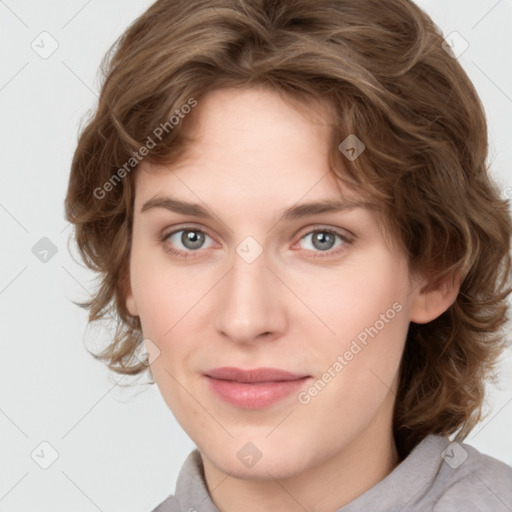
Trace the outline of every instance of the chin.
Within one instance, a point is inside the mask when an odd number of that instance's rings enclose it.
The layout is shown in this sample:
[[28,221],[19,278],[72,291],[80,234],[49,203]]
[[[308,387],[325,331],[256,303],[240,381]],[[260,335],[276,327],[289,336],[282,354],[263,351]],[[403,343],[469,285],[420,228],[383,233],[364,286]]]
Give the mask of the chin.
[[199,452],[224,473],[229,474],[233,477],[249,480],[267,480],[271,478],[287,478],[307,469],[307,454],[298,450],[293,450],[288,447],[277,447],[267,442],[265,447],[260,443],[260,449],[254,447],[258,446],[258,442],[250,443],[243,443],[240,447],[240,442],[234,441],[230,447],[216,445],[216,448],[204,450],[199,446]]

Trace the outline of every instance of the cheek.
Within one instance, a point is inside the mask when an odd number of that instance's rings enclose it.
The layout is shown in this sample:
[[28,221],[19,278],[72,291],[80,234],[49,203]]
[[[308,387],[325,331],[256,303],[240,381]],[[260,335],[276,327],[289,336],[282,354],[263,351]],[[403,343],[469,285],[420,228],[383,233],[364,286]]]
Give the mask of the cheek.
[[[320,343],[314,345],[314,358],[321,362],[321,367],[317,367],[317,378],[329,380],[317,405],[329,403],[333,413],[344,415],[344,410],[363,411],[369,415],[379,407],[390,388],[394,386],[409,324],[408,309],[408,296],[409,290],[407,269],[403,262],[384,251],[377,251],[369,257],[348,268],[324,285],[326,293],[314,301],[322,319],[331,331],[320,337]],[[323,384],[319,383],[318,387],[322,390]]]
[[145,275],[143,273],[133,286],[133,290],[144,335],[147,338],[154,339],[157,344],[166,332],[174,326],[173,313],[178,305],[174,294],[169,289],[165,289],[162,282],[155,281],[152,274]]
[[131,265],[131,286],[145,337],[153,337],[157,340],[163,339],[186,314],[199,299],[198,295],[204,295],[203,287],[196,284],[202,281],[185,270],[170,265],[165,259],[165,253],[161,255],[158,249],[158,257],[155,257],[155,249],[146,251],[135,248],[132,254]]
[[[316,291],[308,296],[308,303],[323,321],[325,329],[319,324],[326,334],[326,339],[329,339],[329,328],[333,339],[339,339],[338,350],[362,333],[363,341],[366,330],[375,325],[380,333],[388,333],[392,339],[396,333],[404,331],[404,323],[403,319],[406,315],[407,302],[409,290],[407,269],[403,262],[387,251],[380,249],[370,253],[356,262],[325,275],[316,278]],[[381,320],[381,314],[386,318]]]
[[158,357],[151,363],[151,369],[154,379],[169,407],[173,410],[180,407],[181,402],[188,403],[187,395],[183,395],[177,382],[184,382],[186,369],[192,367],[192,360],[196,352],[196,345],[189,340],[199,339],[200,329],[205,327],[204,320],[198,314],[208,291],[214,286],[215,280],[205,272],[173,266],[159,258],[154,258],[152,262],[141,253],[134,253],[132,269],[132,290],[136,303],[144,337],[150,340],[157,347]]

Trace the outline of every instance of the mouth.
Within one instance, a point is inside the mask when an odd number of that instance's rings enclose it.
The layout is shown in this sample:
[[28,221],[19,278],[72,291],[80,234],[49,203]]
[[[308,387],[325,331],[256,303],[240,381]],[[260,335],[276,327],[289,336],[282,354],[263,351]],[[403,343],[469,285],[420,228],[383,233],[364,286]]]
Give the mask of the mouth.
[[211,370],[204,374],[210,390],[217,396],[227,403],[243,409],[261,409],[266,408],[284,399],[304,385],[311,375],[297,374],[283,370],[271,368],[261,368],[246,370],[230,367],[224,367]]

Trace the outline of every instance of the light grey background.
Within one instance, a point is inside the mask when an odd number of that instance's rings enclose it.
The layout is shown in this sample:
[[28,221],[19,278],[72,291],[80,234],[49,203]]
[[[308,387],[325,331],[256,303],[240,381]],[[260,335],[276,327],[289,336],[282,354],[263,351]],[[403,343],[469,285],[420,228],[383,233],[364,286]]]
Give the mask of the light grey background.
[[[94,284],[93,275],[74,261],[66,247],[71,230],[64,218],[63,202],[79,125],[96,102],[99,85],[98,67],[105,52],[126,27],[152,3],[145,0],[78,0],[37,2],[33,0],[0,0],[0,160],[1,164],[0,209],[1,234],[0,295],[1,316],[0,399],[1,458],[0,473],[0,511],[102,511],[147,512],[173,491],[180,466],[194,446],[173,418],[156,387],[120,388],[130,378],[110,373],[86,352],[83,338],[106,341],[109,331],[87,329],[87,314],[70,301],[85,299]],[[446,37],[456,30],[470,45],[459,58],[481,95],[489,120],[493,173],[502,185],[504,195],[512,196],[512,33],[512,0],[423,0],[417,3],[432,16]],[[501,389],[493,386],[489,389],[489,416],[465,441],[481,450],[512,465],[512,352],[509,348],[502,366]],[[43,264],[31,250],[45,236],[56,246],[57,253]],[[45,60],[31,48],[31,44],[50,49],[51,40],[40,35],[45,30],[58,44],[57,50]],[[48,442],[58,453],[58,459],[46,470],[38,465],[50,460],[52,450],[41,442]]]

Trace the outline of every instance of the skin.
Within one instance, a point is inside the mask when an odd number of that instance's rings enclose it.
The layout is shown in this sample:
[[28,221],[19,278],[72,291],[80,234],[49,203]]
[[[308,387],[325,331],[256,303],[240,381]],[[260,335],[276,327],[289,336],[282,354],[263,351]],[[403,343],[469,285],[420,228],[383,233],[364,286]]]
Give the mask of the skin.
[[[327,160],[329,133],[327,105],[317,104],[306,117],[275,93],[262,88],[216,90],[205,95],[183,122],[183,127],[196,138],[186,156],[166,167],[142,163],[137,170],[129,289],[125,300],[130,314],[140,317],[144,336],[159,355],[151,364],[152,374],[169,408],[201,452],[206,482],[216,506],[223,512],[267,510],[331,512],[353,500],[388,475],[399,462],[392,434],[392,415],[400,362],[409,322],[427,323],[443,313],[454,301],[459,290],[448,282],[438,289],[426,289],[426,280],[409,272],[405,256],[386,237],[373,210],[361,207],[346,211],[317,214],[305,218],[278,221],[284,209],[304,202],[358,196],[342,186],[330,171]],[[311,376],[301,389],[308,390],[366,328],[374,325],[396,303],[402,308],[307,405],[299,402],[297,392],[263,410],[247,410],[228,404],[209,390],[202,373],[222,365],[243,368],[273,367]],[[147,200],[164,195],[202,205],[212,213],[213,219],[185,215],[157,207],[140,212]],[[263,251],[259,257],[249,264],[235,250],[248,235],[255,239]],[[188,228],[206,232],[203,246],[183,245],[181,233],[163,238],[172,231]],[[251,467],[244,466],[236,454],[249,441],[261,452],[261,459]],[[332,228],[351,238],[349,242],[337,237],[327,248],[313,242],[314,233]],[[165,250],[171,247],[191,257],[186,259]]]

